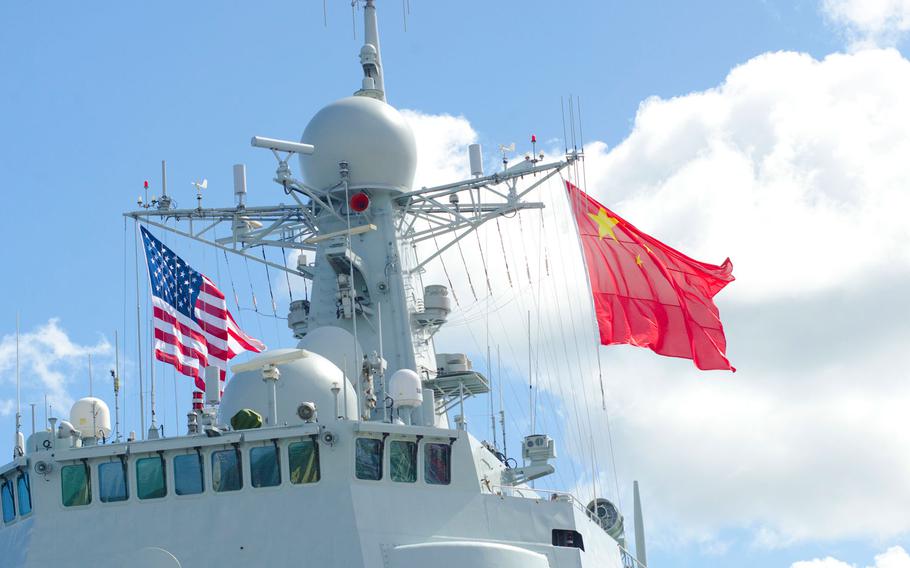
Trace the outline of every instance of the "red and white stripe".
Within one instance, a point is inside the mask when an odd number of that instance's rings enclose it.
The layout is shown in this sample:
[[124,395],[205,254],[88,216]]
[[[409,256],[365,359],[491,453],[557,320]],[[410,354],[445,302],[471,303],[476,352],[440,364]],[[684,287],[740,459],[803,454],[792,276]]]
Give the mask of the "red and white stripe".
[[204,275],[203,282],[195,307],[196,320],[187,317],[165,301],[152,295],[155,345],[155,356],[159,360],[173,365],[180,373],[194,378],[196,390],[193,394],[193,408],[201,408],[205,383],[204,370],[207,365],[220,369],[221,389],[225,380],[228,361],[243,351],[260,352],[266,348],[262,343],[243,332],[227,309],[224,294]]

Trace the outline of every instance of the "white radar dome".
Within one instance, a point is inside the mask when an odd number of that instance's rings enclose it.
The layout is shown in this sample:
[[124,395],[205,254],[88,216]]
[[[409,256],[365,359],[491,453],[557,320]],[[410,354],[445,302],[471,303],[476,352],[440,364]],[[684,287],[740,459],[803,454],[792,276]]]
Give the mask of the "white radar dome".
[[103,400],[93,397],[85,397],[75,402],[71,408],[70,421],[75,429],[79,430],[84,438],[109,438],[112,431],[109,406]]
[[423,402],[423,393],[422,382],[419,376],[414,370],[408,369],[400,369],[392,374],[389,380],[388,385],[389,394],[392,398],[396,407],[419,407]]
[[363,360],[363,352],[352,333],[340,327],[334,326],[322,326],[311,330],[299,341],[297,347],[321,355],[333,363],[349,376],[355,376],[359,374]]
[[339,163],[343,161],[349,164],[351,188],[391,189],[405,191],[411,189],[416,167],[417,154],[415,140],[411,128],[398,110],[384,102],[366,96],[352,96],[334,102],[323,108],[311,119],[302,136],[302,142],[316,146],[313,155],[299,155],[304,182],[317,189],[327,189],[340,183]]
[[[315,404],[320,421],[335,420],[335,398],[331,390],[334,384],[339,387],[338,402],[340,415],[353,419],[357,417],[356,393],[340,369],[329,360],[316,353],[308,352],[306,357],[277,365],[281,375],[276,385],[279,424],[300,424],[304,421],[298,416],[297,409],[302,402],[311,402]],[[219,409],[219,423],[229,424],[232,417],[242,409],[253,409],[265,418],[269,417],[269,386],[263,381],[261,369],[234,374],[227,383]],[[275,356],[294,351],[294,349],[269,350],[268,355]]]

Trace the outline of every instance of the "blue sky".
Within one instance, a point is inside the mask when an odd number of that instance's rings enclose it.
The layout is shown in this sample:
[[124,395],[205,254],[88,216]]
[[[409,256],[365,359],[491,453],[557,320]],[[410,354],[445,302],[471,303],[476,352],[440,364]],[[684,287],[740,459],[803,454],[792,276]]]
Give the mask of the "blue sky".
[[[5,3],[0,7],[0,170],[5,214],[0,233],[6,278],[0,281],[0,337],[12,335],[19,311],[24,334],[32,334],[36,359],[46,354],[62,393],[79,397],[88,388],[84,360],[92,350],[96,358],[96,389],[109,367],[114,330],[123,330],[129,361],[135,361],[132,226],[125,226],[120,213],[132,207],[145,179],[160,184],[160,160],[167,159],[171,192],[182,206],[193,202],[191,181],[208,177],[210,206],[230,203],[231,164],[244,161],[248,167],[251,203],[271,203],[279,199],[270,181],[275,162],[270,154],[248,147],[251,134],[297,139],[312,114],[331,100],[350,94],[360,84],[348,2],[328,2],[327,25],[323,25],[322,2]],[[668,220],[680,203],[674,200],[655,202],[667,212],[661,217],[647,198],[681,186],[675,195],[690,205],[699,201],[682,187],[692,175],[675,153],[716,122],[695,111],[765,85],[784,101],[786,84],[799,82],[800,69],[822,69],[822,60],[832,86],[823,99],[828,103],[856,82],[871,90],[844,103],[832,116],[850,112],[854,100],[874,100],[875,109],[888,108],[891,81],[904,80],[910,8],[900,0],[883,0],[864,15],[863,3],[850,1],[433,2],[412,0],[405,32],[401,2],[380,3],[382,45],[389,102],[427,116],[454,115],[441,144],[468,133],[489,150],[531,135],[558,149],[562,144],[561,96],[580,96],[585,141],[600,141],[591,149],[590,173],[604,184],[591,190],[600,198],[622,203],[673,243],[683,240],[707,260],[746,259],[728,305],[732,321],[757,322],[730,331],[732,353],[742,361],[797,358],[785,344],[771,341],[760,326],[795,302],[825,314],[824,306],[856,300],[849,286],[807,286],[800,295],[751,292],[776,285],[749,274],[759,274],[761,255],[748,242],[720,237],[706,244]],[[893,530],[835,528],[796,516],[789,526],[719,509],[676,537],[665,525],[650,550],[653,566],[790,566],[793,562],[829,556],[862,566],[893,544],[910,548],[907,520]],[[207,275],[220,274],[225,289],[229,269],[243,306],[241,322],[271,346],[291,346],[283,322],[272,317],[263,269],[204,252],[198,245],[169,241]],[[869,188],[906,181],[900,168],[889,179],[860,170],[843,174],[820,159],[805,179],[859,180],[843,190],[854,201]],[[816,142],[833,163],[846,160],[829,140],[853,137],[854,131],[824,130],[825,118],[807,127],[797,147]],[[907,138],[886,129],[895,116],[858,112],[857,129],[870,139],[894,136],[888,147],[905,148]],[[721,137],[754,149],[765,143],[758,119],[728,122]],[[688,372],[678,362],[652,362],[649,355],[621,353],[610,371],[642,364],[649,374]],[[627,434],[626,457],[641,468],[672,468],[652,459],[639,463],[633,441],[646,430],[633,419],[619,419],[619,435]],[[7,351],[0,349],[0,403],[16,396]],[[686,507],[658,493],[649,504],[651,514],[680,517]],[[174,427],[172,372],[160,368],[167,428]],[[47,388],[24,375],[24,402],[37,402]],[[736,181],[719,152],[711,175]],[[852,281],[853,273],[813,270],[832,283]],[[723,388],[719,383],[685,381],[687,393]],[[805,478],[772,477],[761,491],[776,492],[775,483],[805,483]],[[758,385],[766,384],[746,366],[733,380]],[[815,378],[831,376],[831,368],[798,361]],[[3,429],[13,430],[9,403],[0,404]],[[288,298],[287,288],[275,285],[281,316]],[[910,262],[890,263],[887,269],[903,278]],[[743,108],[765,109],[759,94],[743,103]],[[811,312],[803,312],[786,324],[799,329]],[[830,469],[805,470],[825,484]],[[893,294],[898,288],[884,280],[877,296]],[[189,397],[186,382],[177,382],[179,402]],[[680,479],[680,490],[708,479]],[[798,119],[771,127],[775,137]],[[253,290],[263,315],[251,313]],[[683,133],[670,145],[660,136]],[[135,388],[127,395],[135,416]],[[890,173],[893,159],[875,170]],[[712,144],[692,150],[703,157]],[[772,54],[805,54],[804,60]],[[880,367],[843,367],[878,372]]]

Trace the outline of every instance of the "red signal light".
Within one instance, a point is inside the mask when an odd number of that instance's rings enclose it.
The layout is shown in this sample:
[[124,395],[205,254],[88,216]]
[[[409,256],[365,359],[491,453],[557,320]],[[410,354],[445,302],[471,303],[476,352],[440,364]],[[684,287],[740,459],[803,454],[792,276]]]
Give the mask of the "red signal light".
[[146,179],[143,184],[144,189],[148,189],[149,187],[149,183]]
[[534,143],[536,143],[536,135],[531,134],[533,135],[531,137],[531,142]]
[[365,192],[358,192],[350,197],[349,204],[351,210],[357,213],[361,213],[367,210],[370,205],[370,198]]

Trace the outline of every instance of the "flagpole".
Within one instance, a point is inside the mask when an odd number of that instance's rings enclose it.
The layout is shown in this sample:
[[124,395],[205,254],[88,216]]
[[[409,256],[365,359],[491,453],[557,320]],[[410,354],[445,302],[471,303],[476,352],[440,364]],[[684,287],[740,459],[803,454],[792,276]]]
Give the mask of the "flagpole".
[[135,222],[135,253],[134,257],[135,263],[136,318],[137,334],[137,363],[139,378],[140,418],[140,434],[145,440],[146,432],[145,428],[144,383],[142,369],[142,351],[141,347],[142,343],[141,324],[141,308],[138,259],[139,251],[139,225],[138,218]]

